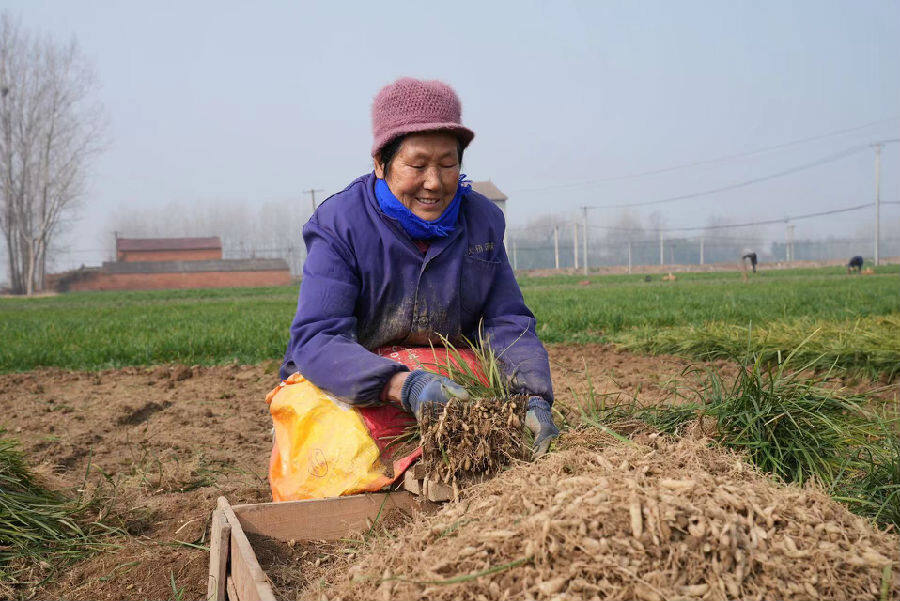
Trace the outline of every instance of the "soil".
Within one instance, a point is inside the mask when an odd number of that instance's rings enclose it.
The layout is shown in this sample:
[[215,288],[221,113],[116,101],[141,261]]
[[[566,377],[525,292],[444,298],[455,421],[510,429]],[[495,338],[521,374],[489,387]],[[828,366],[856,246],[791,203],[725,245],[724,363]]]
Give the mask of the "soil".
[[209,519],[217,497],[224,494],[233,504],[271,501],[265,474],[271,446],[271,421],[264,399],[278,378],[271,365],[246,366],[128,368],[114,371],[70,372],[58,370],[0,375],[0,396],[3,408],[0,426],[21,441],[26,457],[58,487],[75,490],[83,487],[88,472],[88,487],[100,487],[95,493],[114,497],[109,523],[121,525],[129,534],[107,540],[121,547],[95,556],[70,568],[35,593],[41,599],[168,599],[177,597],[171,583],[173,579],[185,599],[205,598],[208,553],[191,545],[208,546]]
[[[41,599],[204,599],[207,587],[209,518],[217,497],[224,495],[233,504],[271,501],[266,475],[271,447],[271,420],[263,398],[278,383],[276,363],[259,364],[209,367],[161,366],[92,372],[69,372],[56,369],[0,375],[0,426],[21,441],[26,457],[59,488],[111,497],[109,521],[124,528],[128,534],[107,539],[118,546],[65,569],[39,588],[21,594]],[[602,345],[548,346],[559,410],[574,423],[573,399],[586,396],[585,367],[591,376],[596,398],[604,394],[610,403],[636,399],[644,404],[673,398],[677,382],[692,381],[681,374],[690,361],[666,356],[651,357],[636,355]]]
[[370,531],[334,541],[309,540],[305,541],[284,541],[261,535],[247,534],[248,538],[254,550],[259,564],[270,580],[276,599],[294,599],[308,588],[321,585],[324,577],[345,570],[376,541],[387,532],[393,532],[409,522],[413,518],[402,511],[387,511],[373,526]]
[[313,584],[334,565],[342,561],[347,555],[347,543],[340,541],[283,541],[265,536],[248,534],[248,539],[256,554],[258,563],[271,581],[273,590],[277,598],[288,598],[292,590],[302,590]]

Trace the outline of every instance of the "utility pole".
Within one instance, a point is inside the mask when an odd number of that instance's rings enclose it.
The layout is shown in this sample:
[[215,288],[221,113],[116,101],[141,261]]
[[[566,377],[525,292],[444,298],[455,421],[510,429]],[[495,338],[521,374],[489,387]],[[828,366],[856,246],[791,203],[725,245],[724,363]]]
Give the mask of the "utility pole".
[[554,243],[555,265],[555,269],[559,270],[560,266],[559,265],[559,226],[555,224],[554,227]]
[[871,146],[875,149],[875,220],[874,253],[874,262],[875,266],[879,266],[880,217],[880,173],[881,151],[882,147],[887,144],[900,142],[899,138],[878,141]]
[[628,245],[628,273],[631,274],[632,272],[632,242],[629,238]]
[[578,226],[577,221],[573,221],[573,245],[574,267],[576,271],[579,265],[578,256]]
[[661,228],[657,231],[659,231],[659,264],[664,266],[664,251],[663,236],[663,232]]
[[316,192],[322,192],[325,190],[319,189],[311,189],[303,191],[310,194],[312,210],[314,213],[317,207],[315,197]]
[[794,253],[793,242],[794,236],[794,232],[795,224],[786,224],[786,261],[791,262],[795,260]]
[[517,248],[516,239],[514,238],[512,239],[513,261],[513,267],[514,271],[518,271],[517,264]]
[[704,265],[704,239],[702,236],[700,239],[700,265]]
[[880,227],[880,164],[882,143],[878,143],[874,145],[875,151],[875,226],[874,249],[874,265],[879,266],[879,249]]
[[586,277],[588,274],[588,251],[587,242],[588,224],[587,215],[588,207],[583,205],[582,210],[583,236],[582,234],[583,248],[583,272]]

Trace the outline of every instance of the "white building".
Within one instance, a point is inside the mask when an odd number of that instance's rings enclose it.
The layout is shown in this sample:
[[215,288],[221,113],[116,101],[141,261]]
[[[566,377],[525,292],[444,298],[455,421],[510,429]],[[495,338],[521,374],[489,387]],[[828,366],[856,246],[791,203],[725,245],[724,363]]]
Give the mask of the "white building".
[[[496,204],[503,212],[505,217],[506,202],[508,198],[491,180],[477,181],[472,182],[472,189],[477,192],[483,195]],[[504,230],[504,245],[508,251],[507,237]]]

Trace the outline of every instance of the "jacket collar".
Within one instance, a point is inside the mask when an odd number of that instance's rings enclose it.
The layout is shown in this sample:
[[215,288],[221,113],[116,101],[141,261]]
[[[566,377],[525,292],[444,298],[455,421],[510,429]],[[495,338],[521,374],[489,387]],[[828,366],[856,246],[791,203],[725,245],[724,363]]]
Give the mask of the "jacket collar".
[[[389,226],[394,235],[405,243],[416,255],[421,256],[421,252],[410,237],[398,222],[385,214],[381,209],[375,194],[374,188],[376,177],[373,171],[362,177],[364,195],[367,203],[374,214]],[[467,199],[463,198],[460,207],[460,215],[458,225],[449,236],[431,241],[429,248],[425,256],[425,263],[435,258],[448,248],[465,233],[466,227],[465,215],[467,203]]]

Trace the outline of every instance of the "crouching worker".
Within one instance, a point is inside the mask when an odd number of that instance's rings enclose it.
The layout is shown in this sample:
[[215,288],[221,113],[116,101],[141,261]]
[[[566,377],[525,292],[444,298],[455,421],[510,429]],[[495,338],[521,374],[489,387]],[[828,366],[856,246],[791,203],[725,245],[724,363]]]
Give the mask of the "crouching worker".
[[275,427],[275,446],[270,466],[270,480],[275,501],[342,495],[381,488],[399,476],[415,457],[393,458],[393,473],[384,463],[389,451],[382,443],[383,435],[400,433],[427,404],[444,404],[453,396],[466,398],[466,390],[446,378],[421,368],[413,346],[431,356],[431,344],[441,347],[441,335],[460,346],[481,336],[496,354],[514,393],[529,396],[525,422],[535,435],[534,454],[545,453],[558,432],[551,415],[553,397],[547,353],[535,333],[535,318],[524,302],[504,248],[504,216],[498,207],[471,189],[461,174],[462,154],[475,135],[460,123],[461,104],[454,90],[444,83],[403,78],[381,89],[372,105],[374,171],[355,179],[343,190],[321,203],[302,231],[307,249],[298,306],[280,375],[283,381],[267,398]]
[[862,256],[853,256],[849,261],[847,265],[847,272],[848,274],[855,270],[857,273],[861,273],[864,261]]
[[752,269],[752,273],[756,273],[758,260],[757,255],[754,250],[748,249],[744,249],[741,254],[741,267],[742,271],[746,272],[746,262],[749,261]]

